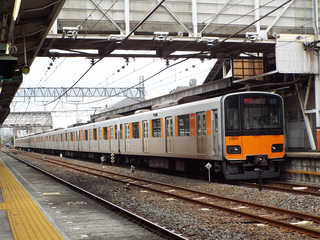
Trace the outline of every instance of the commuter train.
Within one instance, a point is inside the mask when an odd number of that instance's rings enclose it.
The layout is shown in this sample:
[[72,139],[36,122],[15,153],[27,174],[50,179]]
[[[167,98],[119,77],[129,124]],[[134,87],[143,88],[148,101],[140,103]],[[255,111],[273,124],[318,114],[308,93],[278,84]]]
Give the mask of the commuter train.
[[278,177],[280,173],[280,166],[284,156],[284,145],[283,100],[278,94],[258,92],[229,93],[224,96],[143,112],[127,116],[111,116],[107,119],[77,126],[27,136],[15,139],[15,147],[31,151],[40,151],[44,153],[61,154],[72,157],[104,158],[109,161],[115,159],[116,163],[155,168],[161,168],[176,171],[209,171],[223,174],[226,179],[257,179],[259,173],[262,178]]

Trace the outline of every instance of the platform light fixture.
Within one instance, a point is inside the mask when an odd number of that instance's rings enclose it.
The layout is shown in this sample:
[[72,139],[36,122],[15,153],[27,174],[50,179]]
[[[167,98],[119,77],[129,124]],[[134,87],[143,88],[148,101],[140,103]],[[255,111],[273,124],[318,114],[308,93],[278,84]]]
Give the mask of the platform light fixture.
[[207,43],[208,48],[209,47],[213,47],[212,46],[219,41],[219,38],[215,37],[203,37],[199,39],[198,42],[198,43],[201,42]]
[[169,32],[154,32],[154,36],[153,40],[164,41],[165,41],[168,36]]
[[13,57],[8,55],[0,55],[0,81],[11,81],[13,77],[15,70],[17,62],[17,57]]
[[116,40],[116,44],[120,45],[122,42],[127,36],[125,35],[109,35],[108,39],[109,41],[112,40]]
[[21,4],[21,0],[15,0],[15,4],[14,5],[12,17],[15,22],[17,18],[18,17]]
[[63,27],[63,33],[62,38],[64,38],[64,37],[76,39],[78,32],[78,31],[82,29],[82,27],[83,26],[79,25],[76,27]]
[[260,40],[260,37],[258,33],[252,32],[247,32],[246,35],[246,39],[250,41],[252,43],[254,43],[258,40]]

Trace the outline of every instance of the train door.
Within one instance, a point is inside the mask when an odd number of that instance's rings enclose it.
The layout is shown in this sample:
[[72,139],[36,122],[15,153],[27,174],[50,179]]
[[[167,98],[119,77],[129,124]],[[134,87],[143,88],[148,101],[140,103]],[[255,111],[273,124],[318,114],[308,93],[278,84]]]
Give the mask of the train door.
[[92,129],[90,129],[88,130],[89,134],[88,139],[89,146],[89,150],[91,150],[92,146]]
[[171,117],[166,117],[165,121],[166,129],[166,152],[169,153],[173,153],[173,118]]
[[77,150],[80,150],[80,140],[81,142],[80,132],[78,129],[76,132],[76,138],[77,144],[76,142],[77,146],[77,148],[76,146]]
[[112,143],[114,139],[114,126],[110,126],[109,129],[110,133],[109,146],[110,151],[113,151],[113,143]]
[[102,129],[100,126],[98,129],[98,149],[100,152],[102,148],[101,144],[102,146]]
[[125,139],[124,143],[125,141],[125,151],[129,151],[129,124],[125,124],[125,126],[124,124],[125,128],[124,132],[125,130],[125,136],[124,134]]
[[149,126],[148,121],[143,121],[143,131],[142,129],[143,133],[143,137],[142,142],[143,140],[143,152],[148,152],[148,147],[149,131]]
[[213,115],[212,119],[213,133],[213,149],[212,154],[215,155],[219,155],[218,142],[219,141],[218,136],[218,113],[216,109],[212,111],[212,117]]
[[81,146],[81,150],[84,150],[84,143],[85,145],[84,140],[84,130],[81,130],[80,134]]
[[196,120],[197,126],[196,125],[197,130],[197,154],[206,154],[206,113],[204,112],[198,112],[196,115],[197,122]]

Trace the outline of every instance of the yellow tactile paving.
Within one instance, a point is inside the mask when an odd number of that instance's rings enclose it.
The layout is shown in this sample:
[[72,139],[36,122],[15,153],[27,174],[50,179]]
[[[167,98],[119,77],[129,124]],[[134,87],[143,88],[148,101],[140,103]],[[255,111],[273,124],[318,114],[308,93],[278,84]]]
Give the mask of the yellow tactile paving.
[[43,213],[37,205],[15,178],[0,159],[0,189],[1,187],[4,203],[0,203],[0,210],[6,209],[8,216],[14,239],[21,239],[25,240],[30,239],[34,240],[37,239],[64,239],[60,234],[50,222]]

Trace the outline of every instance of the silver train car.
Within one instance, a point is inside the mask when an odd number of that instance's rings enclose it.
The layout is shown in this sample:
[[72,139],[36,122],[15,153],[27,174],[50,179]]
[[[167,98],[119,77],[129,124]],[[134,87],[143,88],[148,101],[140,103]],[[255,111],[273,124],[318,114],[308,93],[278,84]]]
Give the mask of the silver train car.
[[234,93],[223,96],[145,112],[128,116],[117,116],[106,120],[38,134],[31,135],[15,139],[15,147],[31,151],[40,151],[44,153],[59,154],[72,157],[104,158],[110,160],[113,155],[117,163],[165,169],[176,171],[207,171],[206,164],[210,163],[212,167],[211,171],[221,174],[227,179],[258,179],[258,170],[262,178],[278,177],[280,173],[280,165],[283,160],[284,150],[283,100],[279,95],[261,92],[243,92],[241,93]]

